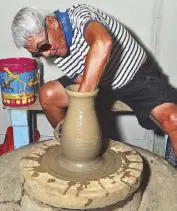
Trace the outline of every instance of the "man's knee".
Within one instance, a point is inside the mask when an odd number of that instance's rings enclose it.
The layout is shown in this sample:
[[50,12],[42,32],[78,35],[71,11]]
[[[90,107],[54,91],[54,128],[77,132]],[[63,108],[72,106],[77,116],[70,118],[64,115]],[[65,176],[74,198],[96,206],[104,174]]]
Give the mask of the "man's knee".
[[[166,113],[162,119],[161,122],[160,121],[163,131],[166,132],[168,134],[173,132],[176,131],[177,131],[177,106],[176,109],[174,109],[168,110],[170,111]],[[163,116],[163,113],[162,114]]]
[[158,123],[163,131],[169,134],[170,133],[177,130],[177,105],[173,103],[165,103],[161,105],[156,107],[151,113],[152,117],[152,119],[156,124]]
[[161,124],[164,131],[165,132],[168,134],[173,133],[171,132],[177,131],[177,112],[170,114],[168,118],[163,121],[162,124]]
[[65,91],[64,87],[57,81],[52,81],[45,83],[40,89],[39,95],[39,99],[40,103],[43,108],[54,105],[57,106],[67,106],[68,100]]

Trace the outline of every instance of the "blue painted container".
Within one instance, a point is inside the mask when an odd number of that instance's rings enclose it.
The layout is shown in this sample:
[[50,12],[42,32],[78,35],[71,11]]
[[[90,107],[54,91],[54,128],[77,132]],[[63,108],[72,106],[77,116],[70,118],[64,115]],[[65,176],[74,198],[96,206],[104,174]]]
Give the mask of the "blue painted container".
[[35,101],[36,100],[35,91],[35,86],[39,81],[39,74],[37,71],[37,64],[35,59],[19,57],[20,58],[13,58],[1,59],[0,62],[0,82],[1,88],[2,102],[5,106],[14,107],[19,107],[32,105]]

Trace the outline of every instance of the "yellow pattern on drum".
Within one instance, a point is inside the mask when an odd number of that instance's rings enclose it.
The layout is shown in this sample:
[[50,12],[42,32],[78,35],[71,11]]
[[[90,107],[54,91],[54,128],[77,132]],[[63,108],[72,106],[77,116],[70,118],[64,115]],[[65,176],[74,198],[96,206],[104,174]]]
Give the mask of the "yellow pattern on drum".
[[17,99],[16,104],[20,105],[18,104],[21,104],[21,102],[22,101],[18,100]]
[[27,103],[27,99],[23,99],[22,102],[22,104],[26,104]]
[[33,98],[34,96],[34,92],[28,92],[30,93],[25,93],[25,94],[21,96],[20,94],[12,94],[2,93],[2,98],[5,100],[11,99],[12,101],[12,99],[17,100],[22,100],[20,99],[25,100],[28,98]]

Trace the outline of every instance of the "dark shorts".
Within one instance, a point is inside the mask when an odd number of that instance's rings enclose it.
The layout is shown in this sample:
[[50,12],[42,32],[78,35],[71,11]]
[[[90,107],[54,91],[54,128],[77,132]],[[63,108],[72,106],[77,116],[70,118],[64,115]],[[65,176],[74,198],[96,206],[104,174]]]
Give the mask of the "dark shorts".
[[[99,91],[100,98],[105,99],[102,101],[108,102],[108,100],[112,101],[119,100],[127,104],[134,112],[141,126],[147,129],[156,129],[157,127],[155,123],[151,120],[149,118],[150,113],[155,107],[164,103],[177,103],[177,90],[170,85],[167,80],[153,64],[147,61],[138,71],[135,76],[128,84],[121,88],[113,91],[106,88],[100,87],[100,93]],[[57,80],[65,87],[73,83],[70,79],[65,76]],[[105,103],[101,104],[102,105]]]
[[56,80],[61,83],[61,85],[65,88],[70,85],[75,83],[71,80],[71,79],[64,75],[64,76],[61,77]]

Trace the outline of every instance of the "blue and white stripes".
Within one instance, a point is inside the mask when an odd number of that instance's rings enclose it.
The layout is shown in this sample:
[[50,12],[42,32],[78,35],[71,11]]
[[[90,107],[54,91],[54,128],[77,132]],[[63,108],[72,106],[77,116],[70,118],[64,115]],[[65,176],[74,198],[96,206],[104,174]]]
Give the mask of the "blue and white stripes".
[[88,45],[84,38],[84,32],[85,28],[90,21],[98,21],[106,27],[112,37],[113,42],[111,54],[110,59],[107,65],[104,73],[101,79],[100,84],[107,86],[111,86],[113,90],[114,89],[119,88],[127,84],[134,76],[143,62],[145,62],[146,58],[146,54],[140,44],[136,41],[125,27],[119,22],[110,16],[103,12],[88,5],[82,4],[78,5],[75,5],[71,8],[68,11],[73,30],[72,44],[70,48],[70,53],[67,57],[63,58],[59,58],[52,59],[57,66],[62,71],[70,78],[74,78],[75,74],[82,74],[84,70],[85,59],[90,47]]

